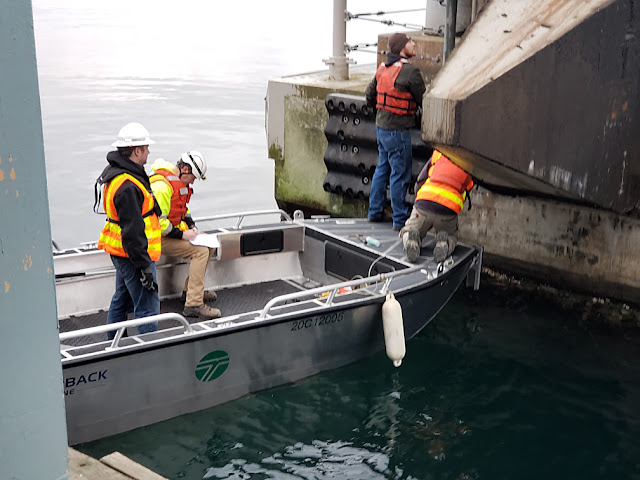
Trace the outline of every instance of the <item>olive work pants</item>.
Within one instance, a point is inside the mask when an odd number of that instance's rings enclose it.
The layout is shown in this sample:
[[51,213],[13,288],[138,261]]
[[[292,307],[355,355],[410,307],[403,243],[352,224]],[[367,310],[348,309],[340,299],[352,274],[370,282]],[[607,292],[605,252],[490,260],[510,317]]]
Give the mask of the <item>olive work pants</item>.
[[403,244],[405,243],[403,233],[411,231],[417,231],[421,242],[425,237],[430,229],[435,230],[436,235],[441,232],[446,232],[447,236],[447,257],[454,251],[457,244],[458,224],[458,215],[453,212],[449,215],[444,215],[419,209],[414,206],[409,218],[399,233],[400,237],[403,238]]
[[185,281],[184,289],[187,293],[186,298],[185,307],[199,306],[203,304],[205,274],[209,259],[214,254],[215,250],[207,247],[193,245],[187,240],[162,237],[161,244],[162,254],[173,257],[184,258],[190,259],[189,266],[189,274]]

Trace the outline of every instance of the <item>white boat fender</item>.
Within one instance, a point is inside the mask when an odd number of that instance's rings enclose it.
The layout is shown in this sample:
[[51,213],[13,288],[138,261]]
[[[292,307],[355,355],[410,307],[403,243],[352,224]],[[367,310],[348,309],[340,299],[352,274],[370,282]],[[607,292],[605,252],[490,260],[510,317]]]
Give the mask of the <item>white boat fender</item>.
[[391,359],[395,367],[399,367],[401,364],[406,352],[405,340],[401,305],[395,298],[392,292],[389,292],[382,307],[382,315],[384,336],[387,356]]

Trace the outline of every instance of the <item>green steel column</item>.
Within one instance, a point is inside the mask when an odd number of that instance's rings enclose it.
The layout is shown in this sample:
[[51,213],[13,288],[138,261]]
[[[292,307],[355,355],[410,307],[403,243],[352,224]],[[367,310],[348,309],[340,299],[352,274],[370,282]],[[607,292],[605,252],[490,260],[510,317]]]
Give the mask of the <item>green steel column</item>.
[[67,461],[67,442],[57,321],[50,225],[32,9],[30,1],[0,0],[0,298],[0,469],[0,479],[69,479]]

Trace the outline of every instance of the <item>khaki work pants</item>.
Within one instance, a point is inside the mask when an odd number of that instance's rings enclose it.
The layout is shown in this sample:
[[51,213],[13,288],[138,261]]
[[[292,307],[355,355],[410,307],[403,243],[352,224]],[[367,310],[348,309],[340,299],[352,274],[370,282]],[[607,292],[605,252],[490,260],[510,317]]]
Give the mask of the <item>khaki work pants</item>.
[[185,281],[184,289],[187,293],[186,298],[185,307],[198,306],[203,305],[204,283],[206,270],[209,259],[216,250],[206,247],[193,245],[187,240],[162,237],[161,244],[162,254],[174,257],[190,259],[189,268],[189,274]]

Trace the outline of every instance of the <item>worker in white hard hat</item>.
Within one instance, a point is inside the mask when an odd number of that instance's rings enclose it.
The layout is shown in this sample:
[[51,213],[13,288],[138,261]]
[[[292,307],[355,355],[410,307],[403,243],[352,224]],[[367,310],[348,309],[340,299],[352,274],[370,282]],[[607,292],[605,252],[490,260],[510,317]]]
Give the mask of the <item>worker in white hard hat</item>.
[[176,165],[158,157],[151,167],[153,173],[150,177],[151,187],[162,211],[160,222],[162,233],[162,253],[172,257],[189,259],[189,273],[185,281],[183,293],[184,308],[183,315],[187,317],[197,317],[201,319],[219,318],[221,314],[219,309],[210,307],[206,302],[214,301],[218,295],[213,291],[205,291],[205,275],[209,260],[215,251],[214,249],[190,243],[197,236],[199,232],[188,210],[188,206],[193,190],[191,186],[196,179],[206,180],[207,165],[202,153],[195,151],[189,151],[182,154]]
[[[126,320],[128,312],[133,310],[135,319],[159,314],[160,306],[157,288],[155,262],[161,255],[161,230],[159,217],[163,214],[153,196],[149,179],[144,169],[149,153],[149,145],[154,143],[145,127],[138,123],[129,123],[119,131],[117,140],[111,145],[118,149],[107,154],[108,165],[96,181],[96,193],[102,188],[103,209],[108,218],[99,238],[98,247],[109,253],[116,272],[116,285],[107,316],[107,324]],[[157,330],[157,322],[138,326],[140,335]],[[115,331],[107,332],[110,339],[114,337]],[[99,201],[97,196],[95,208],[96,212]]]

